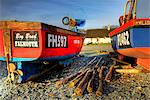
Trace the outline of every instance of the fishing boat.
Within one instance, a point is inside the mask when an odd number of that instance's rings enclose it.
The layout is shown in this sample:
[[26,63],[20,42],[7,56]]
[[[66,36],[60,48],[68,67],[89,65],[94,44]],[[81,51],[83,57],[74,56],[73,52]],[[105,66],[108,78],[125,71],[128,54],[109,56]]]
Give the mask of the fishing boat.
[[[84,34],[76,32],[72,32],[72,31],[61,28],[51,25],[46,24],[39,22],[31,22],[11,21],[0,21],[0,60],[2,61],[6,61],[9,78],[10,78],[14,81],[14,72],[18,73],[19,77],[19,81],[23,81],[28,79],[28,78],[34,74],[37,74],[35,70],[33,69],[37,69],[37,67],[33,68],[34,65],[30,63],[45,62],[56,62],[58,63],[65,60],[73,57],[78,54],[81,50],[83,44],[84,38]],[[30,71],[26,72],[26,70],[27,69]]]
[[[110,31],[109,35],[112,39],[112,45],[113,49],[121,55],[127,56],[129,57],[133,57],[137,59],[137,64],[150,71],[150,17],[149,8],[150,0],[128,0],[124,8],[124,15],[119,18],[120,26],[111,32]],[[126,11],[128,8],[128,13],[126,14],[127,11]],[[128,6],[129,4],[129,8]]]

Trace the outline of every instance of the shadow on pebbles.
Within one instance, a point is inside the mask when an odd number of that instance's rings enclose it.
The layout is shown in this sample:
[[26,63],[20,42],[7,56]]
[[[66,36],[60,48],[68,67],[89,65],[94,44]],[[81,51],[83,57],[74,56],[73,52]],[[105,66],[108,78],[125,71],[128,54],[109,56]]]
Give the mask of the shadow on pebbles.
[[[67,84],[64,85],[59,88],[55,88],[55,83],[57,80],[65,78],[65,77],[77,72],[89,61],[90,57],[79,57],[75,59],[73,63],[67,67],[63,68],[56,68],[52,70],[46,75],[37,81],[30,81],[20,84],[8,84],[4,83],[5,78],[6,80],[6,75],[2,74],[0,74],[0,100],[60,100],[109,100],[137,100],[141,99],[146,100],[150,99],[150,73],[141,73],[137,75],[123,75],[116,79],[117,75],[118,74],[114,75],[114,78],[110,83],[105,83],[103,89],[103,95],[99,97],[96,97],[95,94],[96,93],[90,94],[85,93],[83,96],[79,97],[75,97],[72,95],[73,93],[74,88],[70,89],[67,88]],[[3,65],[1,61],[1,66],[2,66],[6,65],[4,63]],[[5,71],[2,72],[6,73]]]

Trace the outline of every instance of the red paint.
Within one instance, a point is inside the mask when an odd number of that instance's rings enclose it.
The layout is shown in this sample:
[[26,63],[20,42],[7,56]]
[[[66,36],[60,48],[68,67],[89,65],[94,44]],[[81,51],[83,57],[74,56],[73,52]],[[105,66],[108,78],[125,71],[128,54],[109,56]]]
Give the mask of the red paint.
[[[72,55],[76,54],[80,52],[83,44],[84,39],[84,35],[81,35],[79,32],[78,35],[74,32],[72,32],[68,30],[64,29],[49,25],[41,23],[35,22],[36,23],[26,22],[15,22],[7,21],[7,28],[9,25],[9,29],[11,29],[11,44],[12,42],[11,51],[11,57],[18,58],[46,58],[62,56]],[[20,47],[22,48],[15,47],[14,40],[17,38],[13,36],[15,31],[38,31],[39,41],[39,47],[37,48],[30,48]],[[52,34],[57,34],[63,36],[67,36],[68,38],[68,46],[67,48],[63,47],[55,48],[46,48],[46,32],[48,32]],[[0,30],[0,57],[4,57],[4,49],[3,44],[4,46],[3,39],[3,30]],[[0,26],[3,29],[4,26]],[[5,22],[4,20],[3,22]],[[29,27],[30,26],[32,27]]]
[[[12,47],[12,57],[21,58],[43,58],[52,57],[59,56],[63,56],[71,54],[75,54],[79,52],[80,52],[80,51],[82,47],[84,38],[80,36],[75,36],[67,34],[64,35],[68,36],[68,48],[46,48],[45,45],[45,41],[46,31],[42,30],[43,31],[39,30],[38,29],[39,33],[39,48],[15,48],[14,46],[14,42],[13,42]],[[80,44],[74,44],[74,40],[80,40]],[[56,34],[61,34],[59,33],[53,33]],[[14,41],[15,40],[11,40],[13,41]]]
[[134,57],[137,58],[137,64],[142,66],[146,69],[150,71],[150,48],[126,48],[128,49],[117,50],[118,53],[119,51],[119,53],[130,57]]
[[[145,69],[150,70],[150,48],[148,47],[142,48],[138,47],[140,48],[128,48],[116,50],[118,52],[123,55],[131,57],[133,57],[137,58],[137,64],[138,64],[144,67]],[[132,27],[137,26],[139,27],[143,25],[146,26],[150,26],[150,18],[143,18],[139,19],[132,19],[123,25],[122,25],[118,28],[117,28],[111,32],[109,34],[110,37],[112,37],[125,30]]]
[[41,40],[42,42],[42,37],[41,36],[43,35],[39,34],[39,48],[18,48],[14,47],[14,40],[13,31],[38,31],[40,33],[42,32],[39,30],[12,30],[11,34],[12,32],[11,36],[12,34],[12,57],[19,58],[39,58],[42,52],[42,45]]
[[142,66],[146,69],[150,71],[150,59],[144,59],[138,58],[137,60],[137,64]]
[[[59,34],[68,36],[68,48],[45,48],[45,36],[47,31],[42,30],[44,31],[40,32],[42,33],[42,52],[40,56],[42,58],[48,57],[53,56],[51,57],[58,56],[63,56],[71,54],[74,54],[80,52],[80,51],[82,47],[84,38],[80,36],[76,36],[68,34],[58,33],[53,33],[55,34]],[[76,44],[75,45],[74,40],[80,40],[80,44]]]
[[116,51],[119,52],[121,54],[132,57],[139,58],[150,59],[150,55],[149,51],[150,53],[150,48],[128,48],[124,49],[120,49]]
[[3,30],[0,30],[0,57],[3,57],[4,55],[4,51],[3,38]]
[[110,38],[111,37],[125,30],[130,27],[137,26],[139,26],[135,23],[138,21],[150,21],[150,18],[143,18],[141,19],[132,19],[123,25],[118,28],[117,28],[111,32],[109,34]]

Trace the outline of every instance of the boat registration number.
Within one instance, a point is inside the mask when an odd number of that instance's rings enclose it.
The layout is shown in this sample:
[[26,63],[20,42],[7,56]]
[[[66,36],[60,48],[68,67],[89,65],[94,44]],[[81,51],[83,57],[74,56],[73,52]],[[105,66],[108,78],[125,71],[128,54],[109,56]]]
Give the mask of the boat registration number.
[[117,37],[118,41],[118,45],[120,48],[124,48],[131,47],[130,36],[130,34],[128,30],[127,30],[123,32],[118,34]]
[[46,33],[46,48],[67,48],[68,46],[68,37],[63,35],[55,34]]

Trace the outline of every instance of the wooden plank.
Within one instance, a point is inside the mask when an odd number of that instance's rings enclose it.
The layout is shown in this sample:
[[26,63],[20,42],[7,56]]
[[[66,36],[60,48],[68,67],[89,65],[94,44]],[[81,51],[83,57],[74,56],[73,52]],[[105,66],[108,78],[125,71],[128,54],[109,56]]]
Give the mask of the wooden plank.
[[11,55],[11,39],[10,35],[11,35],[10,29],[5,29],[3,33],[3,38],[4,48],[4,52],[6,59],[6,63],[8,74],[9,76],[10,74],[9,61],[10,61]]
[[132,68],[128,69],[116,69],[115,71],[122,74],[124,73],[127,74],[140,74],[138,73],[142,72],[142,70],[133,68],[131,69]]
[[107,67],[103,66],[102,66],[99,72],[99,84],[98,88],[96,92],[96,96],[98,96],[98,97],[102,95],[103,91],[103,77],[104,69]]
[[123,64],[129,65],[131,63],[124,62],[126,61],[121,61],[121,60],[114,58],[110,58],[113,60]]
[[112,78],[112,75],[114,70],[114,66],[111,66],[109,69],[109,71],[106,76],[105,79],[106,82],[110,82]]
[[15,21],[0,21],[0,29],[7,29],[5,28],[10,29],[19,29],[17,30],[22,29],[20,30],[29,29],[41,29],[41,23],[39,22],[25,22],[17,21],[13,20]]
[[3,39],[4,47],[5,57],[7,54],[11,55],[11,34],[10,29],[5,29],[3,33]]

